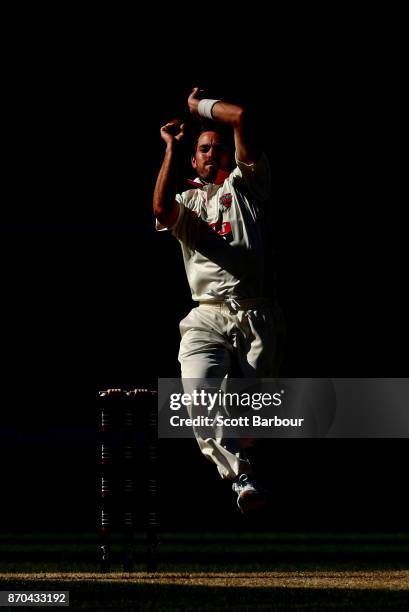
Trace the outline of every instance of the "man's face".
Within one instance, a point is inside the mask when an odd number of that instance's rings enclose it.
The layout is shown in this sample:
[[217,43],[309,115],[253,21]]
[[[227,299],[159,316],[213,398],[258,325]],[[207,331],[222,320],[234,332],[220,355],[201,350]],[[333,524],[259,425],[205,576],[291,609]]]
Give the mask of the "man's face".
[[218,170],[228,171],[230,160],[230,152],[222,137],[218,133],[211,131],[205,131],[199,137],[195,153],[192,157],[192,165],[200,178],[207,182],[213,183],[216,178]]

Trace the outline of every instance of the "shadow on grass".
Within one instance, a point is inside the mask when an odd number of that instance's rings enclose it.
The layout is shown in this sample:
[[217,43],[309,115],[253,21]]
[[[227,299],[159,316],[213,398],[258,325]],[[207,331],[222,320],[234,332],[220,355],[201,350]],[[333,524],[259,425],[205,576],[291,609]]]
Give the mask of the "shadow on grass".
[[153,583],[149,584],[115,583],[96,581],[67,582],[67,581],[26,580],[22,581],[11,581],[1,585],[1,590],[61,590],[70,592],[70,610],[155,610],[178,611],[182,610],[207,611],[232,609],[241,611],[254,609],[261,610],[290,610],[321,611],[328,610],[385,611],[406,612],[409,608],[409,591],[400,591],[384,589],[312,588],[251,587],[176,585]]

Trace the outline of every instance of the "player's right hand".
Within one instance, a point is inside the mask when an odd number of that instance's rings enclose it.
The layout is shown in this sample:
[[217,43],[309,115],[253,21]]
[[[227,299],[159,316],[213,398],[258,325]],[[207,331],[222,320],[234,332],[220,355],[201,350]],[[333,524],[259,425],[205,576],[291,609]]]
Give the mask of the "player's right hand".
[[167,145],[173,141],[177,141],[178,142],[182,140],[185,134],[184,135],[185,124],[179,119],[174,119],[161,127],[160,132],[162,138]]

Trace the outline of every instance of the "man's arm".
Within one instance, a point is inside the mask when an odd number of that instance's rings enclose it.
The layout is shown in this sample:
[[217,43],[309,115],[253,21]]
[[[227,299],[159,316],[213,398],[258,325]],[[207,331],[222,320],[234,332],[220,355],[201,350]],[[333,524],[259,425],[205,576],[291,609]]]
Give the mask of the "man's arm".
[[[227,124],[233,127],[236,153],[238,160],[246,164],[251,164],[255,163],[260,159],[262,151],[256,139],[254,132],[251,128],[248,111],[240,106],[228,103],[224,101],[219,101],[212,107],[212,116],[214,121]],[[198,115],[198,105],[202,97],[199,88],[194,88],[191,93],[188,99],[189,110],[193,114]]]
[[184,135],[184,124],[179,120],[173,120],[161,128],[161,136],[166,144],[166,150],[163,162],[156,182],[153,199],[153,212],[159,223],[165,227],[172,227],[177,221],[179,210],[179,206],[175,200],[178,165],[178,150]]

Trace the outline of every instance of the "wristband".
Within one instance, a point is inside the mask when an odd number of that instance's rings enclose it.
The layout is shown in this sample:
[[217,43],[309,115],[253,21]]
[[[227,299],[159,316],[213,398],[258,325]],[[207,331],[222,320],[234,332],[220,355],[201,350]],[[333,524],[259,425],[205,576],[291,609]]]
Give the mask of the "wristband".
[[203,99],[199,101],[198,108],[198,114],[203,117],[209,119],[213,119],[212,113],[212,109],[214,105],[215,104],[221,100],[207,99]]

